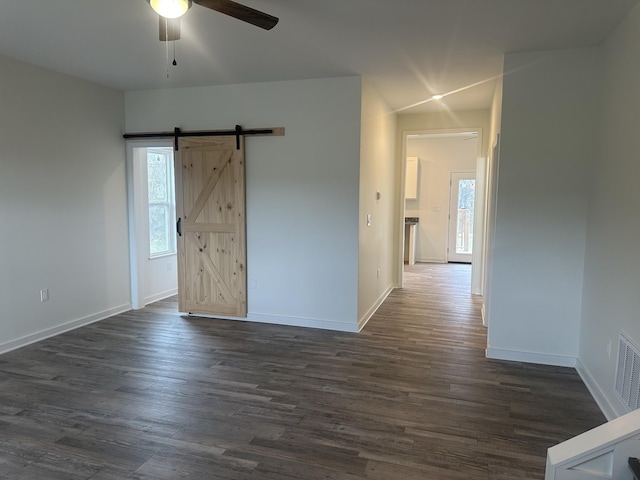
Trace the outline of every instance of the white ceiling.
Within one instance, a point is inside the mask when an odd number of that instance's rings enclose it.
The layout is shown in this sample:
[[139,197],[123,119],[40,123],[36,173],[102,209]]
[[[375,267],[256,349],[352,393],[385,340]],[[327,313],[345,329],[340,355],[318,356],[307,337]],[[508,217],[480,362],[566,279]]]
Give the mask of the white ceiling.
[[[501,71],[502,53],[599,45],[638,0],[245,0],[240,2],[281,18],[279,23],[272,31],[265,31],[195,4],[182,20],[182,39],[176,43],[177,67],[168,66],[165,44],[158,41],[158,19],[145,0],[0,0],[0,54],[123,90],[241,83],[340,76],[357,74],[368,77],[394,109],[401,109],[423,101],[436,93],[450,93],[440,103],[451,109],[487,108],[490,104],[496,77]],[[402,111],[409,113],[444,108],[431,101]]]

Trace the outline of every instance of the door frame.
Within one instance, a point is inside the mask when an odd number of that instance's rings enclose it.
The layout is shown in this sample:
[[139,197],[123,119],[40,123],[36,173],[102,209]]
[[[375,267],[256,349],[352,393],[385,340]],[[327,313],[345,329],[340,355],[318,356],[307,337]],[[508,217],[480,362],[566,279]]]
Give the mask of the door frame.
[[[457,235],[457,225],[454,229],[454,223],[457,224],[457,218],[453,218],[452,214],[458,209],[453,206],[458,203],[459,189],[459,185],[456,185],[455,189],[456,193],[456,201],[454,202],[453,194],[454,190],[454,176],[461,176],[467,178],[472,177],[477,184],[476,178],[477,174],[475,170],[473,171],[450,171],[449,203],[448,208],[448,226],[446,259],[447,263],[454,263],[456,262],[467,263],[466,261],[453,259],[451,257],[459,254],[450,251],[451,247],[455,248],[456,241],[454,240]],[[473,265],[473,243],[472,245],[471,263]],[[474,218],[475,216],[475,193],[474,195]],[[475,217],[474,219],[474,228],[475,226]],[[470,254],[461,254],[465,256]]]
[[486,176],[487,172],[487,159],[483,154],[483,129],[479,127],[470,127],[468,128],[433,129],[405,130],[401,132],[401,150],[400,173],[397,206],[397,226],[396,279],[396,283],[401,289],[403,285],[404,267],[404,233],[405,203],[405,184],[407,149],[407,140],[410,135],[418,135],[441,134],[474,132],[478,137],[476,159],[476,202],[474,212],[474,216],[476,220],[474,227],[474,240],[472,260],[471,294],[484,295],[484,256],[480,254],[484,247],[486,232],[485,217],[484,213],[485,209],[487,182]]
[[[134,155],[134,148],[173,147],[173,140],[126,140],[126,173],[127,195],[129,255],[130,287],[131,304],[133,309],[142,309],[148,303],[177,294],[177,288],[164,292],[150,299],[145,297],[146,275],[146,264],[149,259],[144,253],[148,250],[144,243],[148,241],[148,235],[145,230],[144,222],[148,219],[148,214],[142,210],[149,204],[140,200],[141,189],[140,176]],[[177,255],[163,257],[168,261],[175,261],[177,266]],[[169,259],[173,256],[174,260]]]

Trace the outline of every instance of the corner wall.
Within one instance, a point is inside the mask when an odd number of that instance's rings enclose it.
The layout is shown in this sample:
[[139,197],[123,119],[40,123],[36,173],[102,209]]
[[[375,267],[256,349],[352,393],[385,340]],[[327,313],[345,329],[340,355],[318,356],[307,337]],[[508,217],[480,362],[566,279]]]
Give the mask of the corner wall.
[[578,355],[589,185],[593,164],[597,156],[598,121],[600,113],[601,77],[601,49],[585,49],[505,55],[502,105],[501,138],[494,237],[492,247],[489,331],[487,356],[494,358],[573,366]]
[[[398,158],[395,154],[396,115],[365,78],[362,88],[362,121],[360,147],[360,185],[359,218],[358,316],[360,329],[365,324],[391,291],[394,285],[394,266],[397,260],[394,254],[397,248],[395,244],[397,239],[396,230],[399,226],[395,206],[399,193],[397,189],[395,175]],[[371,215],[371,224],[367,226],[367,215]]]
[[483,250],[483,279],[484,291],[482,309],[483,324],[487,327],[491,313],[491,264],[493,260],[493,248],[495,232],[495,218],[497,199],[497,189],[499,170],[500,141],[503,87],[503,78],[501,75],[497,80],[492,102],[490,126],[490,131],[485,149],[487,153],[487,161],[485,173],[486,197],[484,216],[485,223],[485,242]]
[[640,237],[640,189],[637,182],[640,177],[638,138],[640,103],[640,65],[637,60],[640,49],[640,6],[636,6],[607,41],[604,47],[605,65],[603,113],[601,120],[602,143],[595,171],[588,223],[584,285],[582,325],[580,339],[579,370],[609,420],[626,412],[613,393],[619,331],[625,331],[636,344],[640,344],[640,255],[634,250]]
[[[0,223],[3,227],[0,244],[0,303],[2,307],[0,326],[0,353],[128,309],[130,301],[124,142],[122,138],[124,123],[124,95],[120,92],[0,56],[3,65],[0,73]],[[49,289],[49,302],[40,302],[40,289]]]

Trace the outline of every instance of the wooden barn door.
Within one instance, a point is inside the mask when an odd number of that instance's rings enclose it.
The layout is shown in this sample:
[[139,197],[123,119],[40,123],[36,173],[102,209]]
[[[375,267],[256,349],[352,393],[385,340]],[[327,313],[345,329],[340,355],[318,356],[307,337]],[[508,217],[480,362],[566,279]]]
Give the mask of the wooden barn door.
[[236,146],[236,137],[186,137],[180,139],[176,171],[178,227],[178,283],[179,311],[200,314],[245,317],[247,311],[246,286],[245,170],[243,141],[239,136],[239,150]]

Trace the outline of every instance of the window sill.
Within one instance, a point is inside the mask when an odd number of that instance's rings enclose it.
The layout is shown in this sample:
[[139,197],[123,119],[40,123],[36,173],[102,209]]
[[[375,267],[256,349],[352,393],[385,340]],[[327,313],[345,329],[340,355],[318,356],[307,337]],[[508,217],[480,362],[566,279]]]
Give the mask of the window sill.
[[173,252],[169,252],[161,253],[151,256],[148,257],[148,260],[152,260],[161,259],[167,257],[174,256],[178,255],[176,251],[171,251]]

